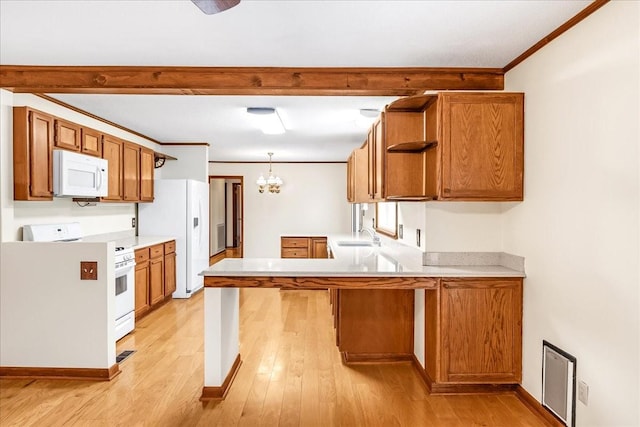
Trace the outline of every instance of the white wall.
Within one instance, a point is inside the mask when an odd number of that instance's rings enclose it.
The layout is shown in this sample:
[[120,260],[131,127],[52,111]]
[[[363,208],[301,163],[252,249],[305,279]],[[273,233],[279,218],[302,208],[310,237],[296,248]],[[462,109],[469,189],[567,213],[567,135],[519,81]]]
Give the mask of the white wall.
[[[89,243],[85,242],[63,243],[1,242],[2,254],[0,265],[0,366],[12,367],[108,368],[115,364],[115,288],[114,243]],[[82,260],[98,262],[98,280],[79,280],[80,264]]]
[[0,173],[2,178],[0,186],[1,224],[1,241],[11,241],[22,240],[21,227],[25,224],[47,223],[76,221],[80,222],[83,234],[89,235],[131,230],[131,220],[135,215],[135,203],[102,203],[92,207],[81,207],[69,199],[56,198],[52,201],[25,202],[13,200],[13,141],[12,110],[13,106],[28,106],[54,115],[154,149],[158,145],[143,138],[61,106],[31,94],[15,94],[2,90],[0,94]]
[[260,175],[268,172],[268,163],[211,163],[209,167],[209,175],[244,176],[244,256],[248,258],[280,256],[280,235],[285,234],[310,235],[325,235],[329,233],[348,233],[350,229],[350,208],[346,198],[346,163],[314,163],[304,164],[278,163],[273,165],[273,171],[283,179],[284,183],[280,194],[259,193],[255,182]]
[[537,398],[541,398],[541,365],[542,339],[547,340],[577,357],[577,377],[590,385],[588,406],[577,402],[577,426],[640,426],[640,397],[639,261],[640,187],[639,183],[640,53],[640,2],[619,1],[608,4],[505,75],[505,90],[525,92],[525,200],[504,213],[504,250],[526,257],[526,276],[524,294],[523,387]]
[[170,155],[178,159],[177,161],[173,160],[167,160],[160,170],[162,171],[162,179],[191,179],[204,182],[208,182],[208,145],[165,145],[159,146],[157,150],[162,153]]

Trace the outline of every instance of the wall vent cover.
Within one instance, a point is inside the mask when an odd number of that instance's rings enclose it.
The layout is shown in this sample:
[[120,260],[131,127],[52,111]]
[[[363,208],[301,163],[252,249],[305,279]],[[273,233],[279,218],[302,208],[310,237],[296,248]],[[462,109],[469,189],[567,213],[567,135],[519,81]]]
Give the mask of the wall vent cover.
[[542,405],[549,410],[563,422],[568,426],[575,427],[575,421],[576,370],[576,358],[548,342],[543,340],[542,394]]

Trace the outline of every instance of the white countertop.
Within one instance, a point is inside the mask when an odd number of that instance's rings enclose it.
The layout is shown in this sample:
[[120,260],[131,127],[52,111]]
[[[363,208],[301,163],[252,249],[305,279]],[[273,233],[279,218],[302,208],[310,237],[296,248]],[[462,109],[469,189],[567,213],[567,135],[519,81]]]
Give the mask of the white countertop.
[[133,248],[134,250],[170,241],[177,238],[174,236],[137,236],[131,235],[131,232],[121,232],[119,233],[111,233],[86,236],[83,237],[82,241],[87,242],[106,242],[113,241],[116,246],[121,246],[127,248]]
[[423,253],[416,249],[385,239],[380,247],[339,246],[337,242],[347,240],[359,240],[370,241],[369,236],[363,237],[351,235],[328,235],[329,248],[335,258],[331,259],[226,258],[200,273],[205,276],[239,276],[320,277],[382,277],[397,276],[420,277],[525,277],[523,272],[499,265],[464,265],[422,266]]

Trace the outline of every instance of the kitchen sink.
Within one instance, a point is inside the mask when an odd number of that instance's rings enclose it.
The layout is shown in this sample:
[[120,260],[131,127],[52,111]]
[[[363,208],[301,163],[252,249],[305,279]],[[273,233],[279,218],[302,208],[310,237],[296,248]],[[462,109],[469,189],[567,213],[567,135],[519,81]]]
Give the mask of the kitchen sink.
[[369,247],[373,246],[373,242],[364,240],[353,240],[349,241],[339,241],[337,242],[337,246],[341,246],[360,247]]

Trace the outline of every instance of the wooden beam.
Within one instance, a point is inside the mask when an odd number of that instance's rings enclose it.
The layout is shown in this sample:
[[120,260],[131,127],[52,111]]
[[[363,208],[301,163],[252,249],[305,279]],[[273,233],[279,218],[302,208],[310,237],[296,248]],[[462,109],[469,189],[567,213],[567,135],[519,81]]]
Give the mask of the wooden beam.
[[17,93],[87,93],[142,94],[223,95],[330,95],[400,96],[420,94],[427,90],[503,90],[503,72],[500,68],[293,68],[255,67],[169,67],[123,66],[37,66],[1,65],[0,70],[0,86]]

